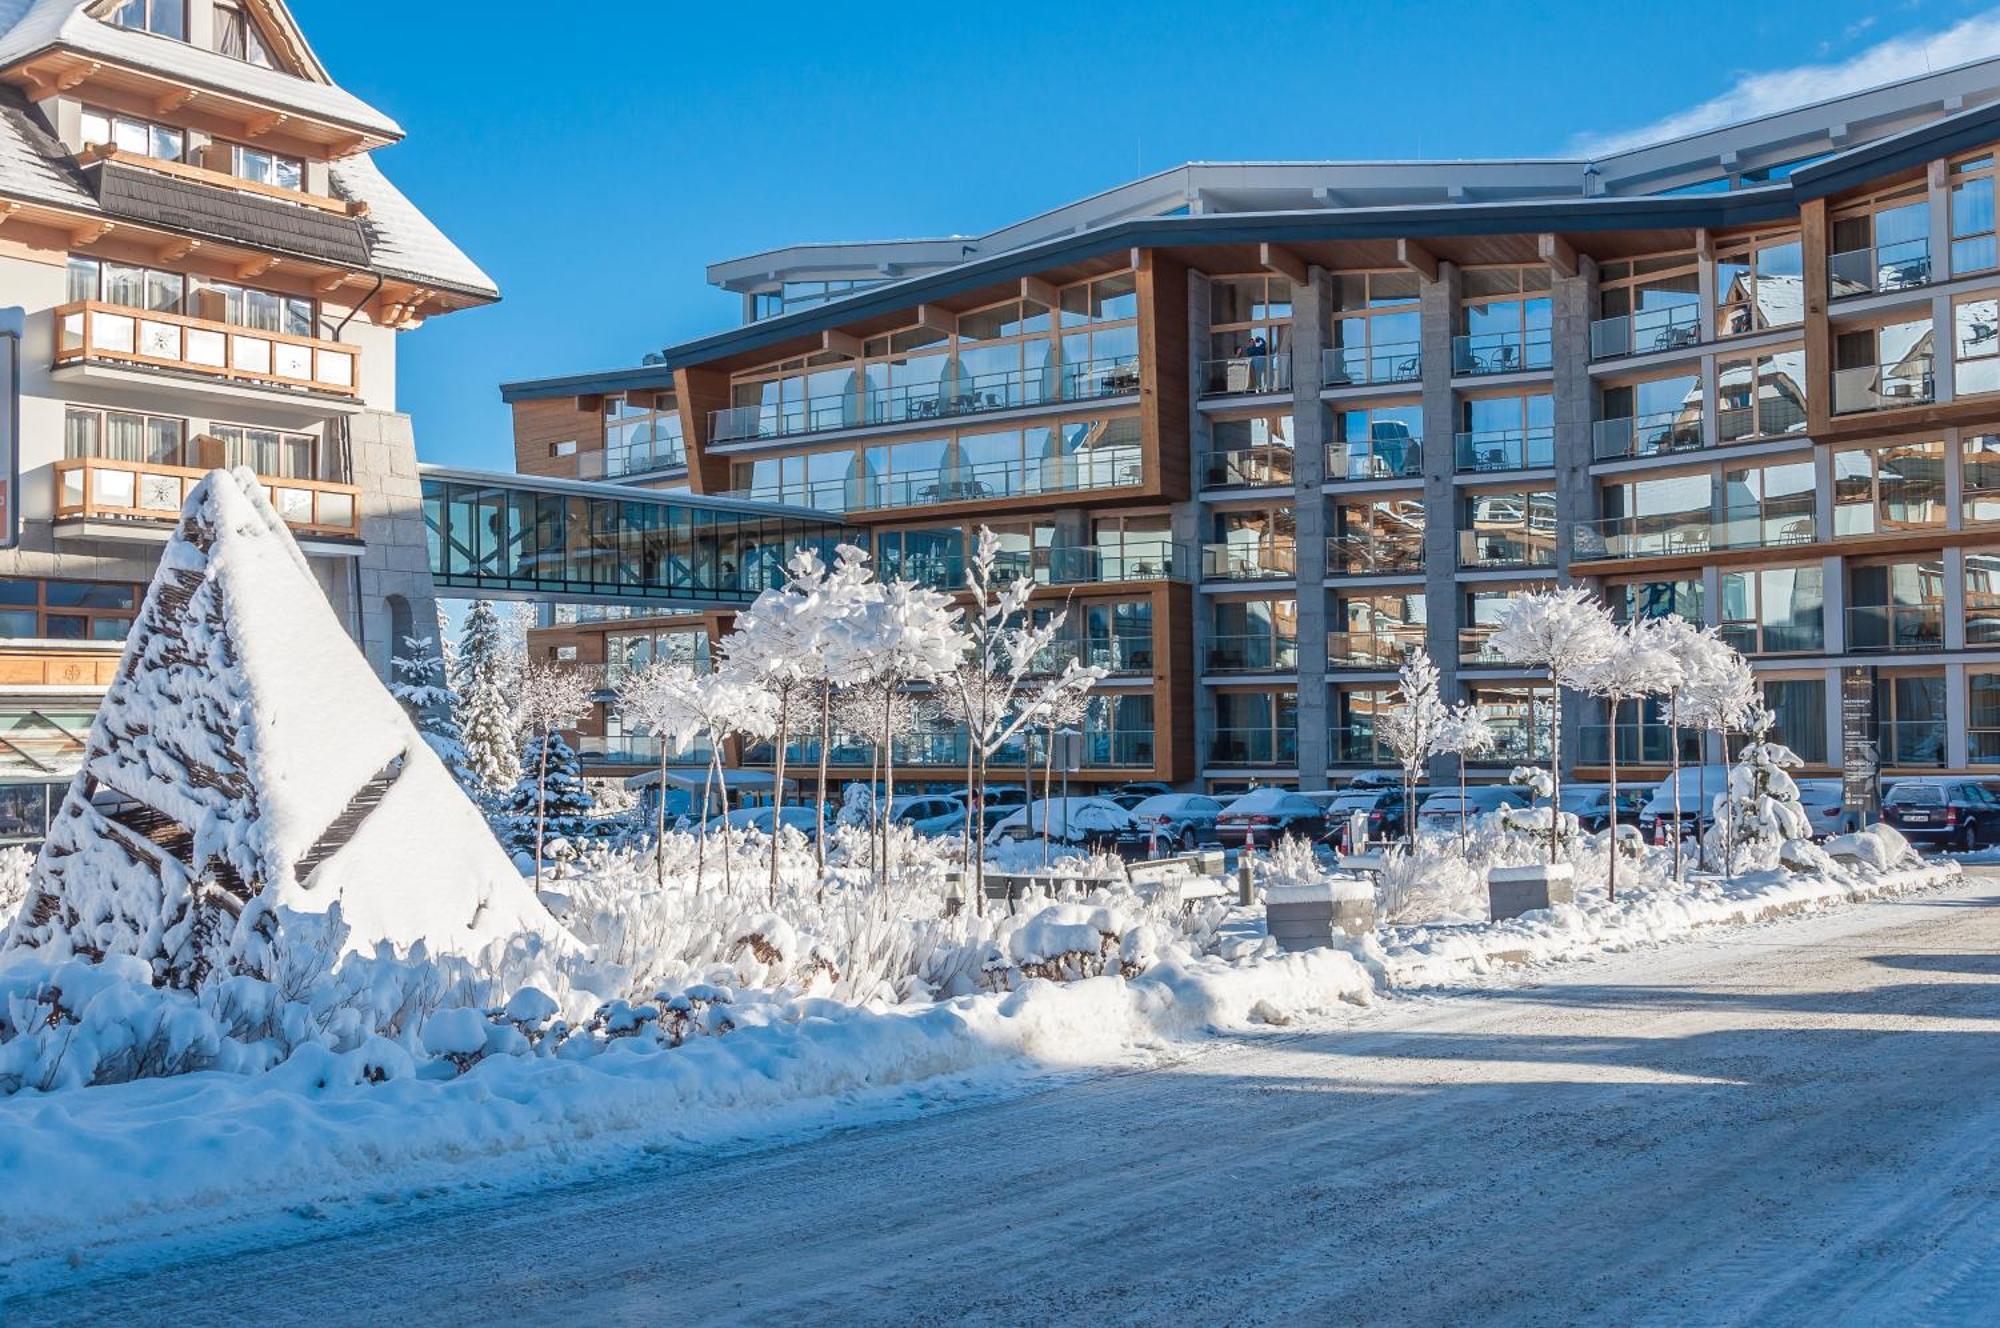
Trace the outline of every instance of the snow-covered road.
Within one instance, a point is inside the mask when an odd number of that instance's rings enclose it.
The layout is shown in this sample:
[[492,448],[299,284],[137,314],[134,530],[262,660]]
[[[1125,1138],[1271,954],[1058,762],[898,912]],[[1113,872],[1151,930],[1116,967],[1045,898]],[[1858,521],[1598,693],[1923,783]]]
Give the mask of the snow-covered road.
[[1072,1082],[1052,1091],[718,1160],[664,1160],[625,1176],[225,1253],[0,1309],[4,1322],[853,1323],[1043,1322],[1670,1323],[1990,1323],[2000,1310],[2000,875],[1978,873],[1948,892],[1858,907],[1541,973],[1538,982],[1399,1002],[1320,1029],[1222,1041],[1170,1068]]

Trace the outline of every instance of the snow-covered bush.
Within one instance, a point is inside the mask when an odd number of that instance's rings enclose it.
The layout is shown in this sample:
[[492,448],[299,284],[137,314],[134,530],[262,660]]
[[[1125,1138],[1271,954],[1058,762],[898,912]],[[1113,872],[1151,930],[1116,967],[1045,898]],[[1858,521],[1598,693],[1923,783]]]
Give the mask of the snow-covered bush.
[[1413,848],[1394,847],[1387,851],[1376,885],[1378,914],[1384,923],[1407,924],[1485,921],[1488,910],[1484,870],[1474,862],[1473,850],[1480,839],[1490,839],[1490,831],[1460,853],[1455,835],[1449,842],[1430,835],[1421,836]]
[[1774,719],[1769,712],[1760,708],[1752,713],[1749,725],[1752,735],[1729,774],[1728,789],[1716,798],[1712,825],[1703,844],[1708,868],[1732,873],[1738,870],[1765,870],[1777,865],[1785,841],[1811,838],[1811,823],[1800,801],[1799,790],[1789,771],[1804,764],[1787,746],[1768,741]]

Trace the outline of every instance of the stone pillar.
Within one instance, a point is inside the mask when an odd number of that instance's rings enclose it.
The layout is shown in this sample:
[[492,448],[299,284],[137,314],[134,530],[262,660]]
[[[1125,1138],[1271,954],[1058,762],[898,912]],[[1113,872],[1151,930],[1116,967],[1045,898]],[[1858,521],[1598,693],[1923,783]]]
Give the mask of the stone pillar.
[[1296,598],[1299,641],[1297,676],[1297,749],[1301,789],[1312,790],[1327,788],[1330,716],[1325,649],[1328,621],[1326,540],[1329,533],[1324,485],[1328,413],[1319,396],[1334,293],[1331,274],[1316,266],[1308,270],[1308,283],[1293,286],[1292,356],[1294,465],[1297,554]]
[[[1554,447],[1558,577],[1567,583],[1575,528],[1599,516],[1596,484],[1590,472],[1592,401],[1589,332],[1597,306],[1598,268],[1593,258],[1578,256],[1576,277],[1552,276],[1552,313],[1551,356],[1554,417]],[[1578,760],[1582,727],[1588,713],[1581,697],[1567,691],[1561,696],[1563,750],[1556,754],[1565,770],[1574,770]]]
[[369,410],[350,419],[349,430],[354,483],[361,489],[361,525],[366,549],[358,568],[359,622],[349,624],[370,663],[385,680],[389,679],[391,658],[401,646],[394,634],[406,622],[417,637],[434,637],[437,633],[437,593],[431,574],[413,427],[407,415]]
[[[1440,695],[1453,704],[1462,698],[1458,681],[1458,635],[1463,607],[1458,586],[1458,527],[1461,505],[1455,486],[1455,436],[1459,421],[1452,380],[1452,348],[1462,287],[1462,273],[1455,264],[1440,262],[1437,282],[1423,281],[1420,292],[1420,323],[1423,438],[1422,445],[1425,517],[1424,556],[1428,650],[1440,672]],[[1442,757],[1432,763],[1431,779],[1443,781],[1456,764]]]
[[1838,554],[1822,557],[1823,625],[1824,649],[1829,656],[1844,655],[1847,650],[1847,592],[1844,575],[1844,561]]
[[1971,703],[1968,670],[1964,664],[1950,664],[1944,670],[1946,693],[1945,715],[1960,717],[1959,721],[1946,724],[1948,769],[1961,771],[1970,771],[1969,718],[1971,714]]

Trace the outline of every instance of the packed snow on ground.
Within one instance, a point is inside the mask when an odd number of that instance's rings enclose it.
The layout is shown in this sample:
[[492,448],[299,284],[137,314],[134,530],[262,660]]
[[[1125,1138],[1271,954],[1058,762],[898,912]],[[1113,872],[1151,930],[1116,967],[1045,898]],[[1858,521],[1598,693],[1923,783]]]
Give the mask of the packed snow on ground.
[[[1264,935],[1260,910],[1116,888],[997,914],[952,908],[955,843],[898,835],[885,889],[866,832],[842,829],[822,878],[802,840],[784,837],[776,895],[768,884],[769,843],[754,832],[669,840],[663,853],[603,853],[549,883],[544,900],[581,947],[576,953],[531,946],[494,971],[448,956],[350,953],[337,921],[285,929],[300,957],[269,980],[234,978],[192,993],[154,988],[142,960],[90,963],[16,951],[0,965],[0,1214],[18,1256],[126,1233],[364,1196],[385,1186],[487,1182],[567,1164],[582,1146],[607,1150],[794,1128],[808,1103],[833,1116],[975,1082],[998,1086],[1069,1069],[1177,1056],[1200,1034],[1309,1020],[1401,988],[1478,975],[1504,963],[1556,959],[1948,880],[1956,867],[1923,868],[1893,840],[1834,857],[1797,845],[1784,866],[1729,882],[1668,883],[1655,856],[1623,873],[1636,887],[1613,903],[1587,890],[1579,904],[1493,926],[1470,919],[1471,900],[1439,895],[1430,921],[1393,923],[1353,944],[1287,956]],[[1260,860],[1259,883],[1280,889],[1331,877],[1308,854],[1289,849]],[[1414,895],[1392,881],[1412,869],[1393,854],[1382,891]],[[0,889],[22,869],[0,860]]]

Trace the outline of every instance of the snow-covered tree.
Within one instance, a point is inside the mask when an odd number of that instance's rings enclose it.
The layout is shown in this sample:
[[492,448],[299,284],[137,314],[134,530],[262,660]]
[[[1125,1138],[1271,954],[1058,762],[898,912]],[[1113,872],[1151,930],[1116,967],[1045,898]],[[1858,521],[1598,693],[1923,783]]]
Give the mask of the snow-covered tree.
[[1651,620],[1640,618],[1615,631],[1612,648],[1585,669],[1580,680],[1585,690],[1605,700],[1608,721],[1607,737],[1610,800],[1608,809],[1610,850],[1606,897],[1615,900],[1619,856],[1617,714],[1622,703],[1671,694],[1685,680],[1684,668],[1669,636]]
[[465,765],[481,794],[489,798],[503,795],[520,778],[519,745],[512,689],[516,665],[503,624],[490,600],[474,600],[464,620],[452,681],[458,704],[458,721],[465,752]]
[[504,807],[508,815],[524,820],[544,819],[550,839],[572,837],[581,831],[581,823],[597,811],[596,802],[582,776],[580,758],[561,731],[530,735],[521,757],[523,774]]
[[[731,882],[731,858],[727,814],[730,810],[722,756],[725,744],[735,737],[758,741],[771,737],[776,732],[776,703],[773,694],[758,682],[747,680],[734,669],[727,667],[697,677],[691,696],[694,722],[709,744],[710,760],[702,811],[704,823],[709,815],[708,791],[711,786],[718,795],[723,821],[723,861],[726,888]],[[698,836],[697,889],[701,884],[707,831],[705,825]]]
[[1672,868],[1676,881],[1682,878],[1681,789],[1681,735],[1687,721],[1683,711],[1683,699],[1690,686],[1700,675],[1716,652],[1729,649],[1711,629],[1702,629],[1675,613],[1652,620],[1658,643],[1675,657],[1680,675],[1675,685],[1665,695],[1667,720],[1670,732],[1670,758],[1675,826],[1672,848]]
[[[763,687],[773,701],[774,805],[783,803],[788,746],[794,714],[814,693],[823,677],[820,661],[829,631],[828,570],[815,552],[801,549],[788,561],[786,585],[764,591],[747,611],[737,617],[735,630],[721,642],[727,669],[749,684]],[[780,836],[774,833],[769,844],[768,889],[771,902],[775,907],[778,890]]]
[[[1685,678],[1672,697],[1678,716],[1690,726],[1704,733],[1714,733],[1725,741],[1727,733],[1743,729],[1750,714],[1760,703],[1760,695],[1752,669],[1743,656],[1712,633],[1704,633],[1705,641],[1687,646],[1683,659]],[[1706,810],[1709,802],[1707,783],[1708,764],[1705,753],[1699,769],[1697,807]],[[1676,835],[1682,830],[1679,787],[1676,779]]]
[[[880,597],[865,605],[849,629],[881,709],[878,719],[878,749],[882,762],[884,808],[893,813],[894,787],[893,743],[899,694],[915,686],[934,684],[951,673],[963,659],[968,642],[959,624],[961,615],[948,596],[911,581],[898,579],[882,586]],[[890,842],[886,819],[878,872],[884,890],[890,879]]]
[[[874,581],[867,551],[845,543],[836,548],[834,563],[816,589],[821,601],[820,647],[814,658],[813,698],[819,721],[815,854],[823,878],[827,842],[825,808],[829,778],[828,774],[837,706],[843,691],[866,683],[871,673],[865,630],[868,606],[881,596],[881,586]],[[851,732],[871,732],[872,723],[848,728]]]
[[[1601,602],[1581,587],[1565,586],[1553,590],[1529,593],[1515,598],[1490,645],[1505,661],[1542,669],[1549,674],[1553,696],[1551,733],[1552,805],[1559,813],[1561,782],[1561,691],[1581,689],[1587,672],[1615,648],[1616,630]],[[1550,863],[1556,860],[1557,836],[1550,835]]]
[[444,659],[440,656],[434,637],[404,637],[401,651],[392,658],[391,692],[403,706],[424,739],[462,787],[475,792],[473,779],[467,767],[464,743],[455,714],[456,699],[449,682]]
[[656,882],[665,883],[665,838],[666,780],[670,756],[686,752],[701,735],[701,720],[695,704],[699,675],[689,663],[671,659],[655,659],[638,669],[627,672],[619,682],[617,705],[625,723],[654,737],[659,745],[658,787],[655,808],[655,844]]
[[[1461,703],[1449,712],[1442,727],[1439,740],[1440,751],[1456,755],[1458,764],[1460,850],[1463,855],[1467,847],[1467,758],[1490,751],[1497,744],[1497,735],[1479,708],[1471,703]],[[1406,815],[1414,824],[1415,808],[1406,806]]]
[[1729,789],[1718,797],[1706,850],[1712,870],[1718,862],[1727,877],[1741,861],[1754,869],[1774,865],[1786,840],[1810,838],[1812,825],[1801,804],[1798,787],[1789,772],[1804,763],[1789,747],[1771,741],[1769,735],[1776,718],[1760,704],[1752,708],[1743,723],[1751,735],[1729,775]]
[[[550,781],[555,759],[564,752],[575,758],[559,735],[589,713],[592,688],[586,674],[572,667],[543,663],[524,668],[518,683],[518,712],[533,741],[531,762],[520,777],[524,785],[531,783],[533,791],[535,884],[539,890],[550,803]],[[588,795],[578,774],[575,787],[584,794],[583,813],[589,811]]]
[[1415,843],[1414,791],[1431,757],[1446,751],[1443,740],[1450,713],[1440,695],[1439,671],[1426,650],[1420,646],[1409,653],[1399,672],[1398,707],[1384,715],[1379,724],[1384,741],[1401,765],[1405,794],[1404,830],[1406,842]]
[[[1043,800],[1045,808],[1054,796],[1054,759],[1057,736],[1067,730],[1079,730],[1087,721],[1093,708],[1102,701],[1092,693],[1101,672],[1072,661],[1065,672],[1044,682],[1035,700],[1036,727],[1043,739]],[[1048,867],[1052,854],[1052,843],[1045,824],[1043,837],[1043,865]]]

